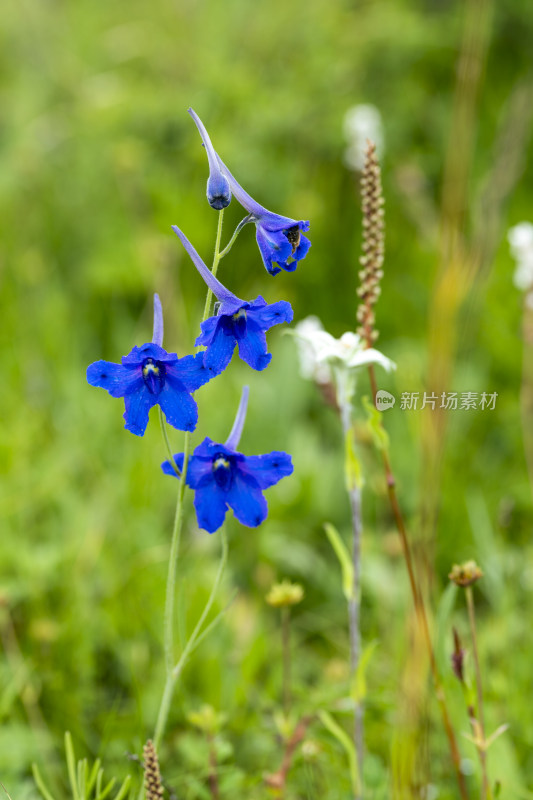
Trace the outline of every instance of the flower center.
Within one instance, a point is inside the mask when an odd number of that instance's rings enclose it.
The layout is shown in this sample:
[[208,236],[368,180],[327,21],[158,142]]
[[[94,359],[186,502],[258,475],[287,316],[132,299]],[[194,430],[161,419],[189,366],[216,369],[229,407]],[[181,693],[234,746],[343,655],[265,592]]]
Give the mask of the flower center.
[[298,247],[300,243],[301,237],[301,232],[298,225],[296,225],[284,231],[286,237],[291,245],[292,249],[292,254],[294,254]]
[[241,339],[245,337],[246,333],[246,326],[247,314],[245,309],[241,308],[236,313],[232,315],[233,324],[233,328],[234,334],[237,339]]
[[219,487],[225,490],[229,489],[232,479],[232,474],[231,463],[224,455],[220,454],[213,459],[212,467],[214,478]]
[[164,365],[162,363],[151,358],[147,358],[143,363],[142,370],[143,379],[146,386],[151,394],[159,394],[163,388],[165,381],[165,375],[166,373]]

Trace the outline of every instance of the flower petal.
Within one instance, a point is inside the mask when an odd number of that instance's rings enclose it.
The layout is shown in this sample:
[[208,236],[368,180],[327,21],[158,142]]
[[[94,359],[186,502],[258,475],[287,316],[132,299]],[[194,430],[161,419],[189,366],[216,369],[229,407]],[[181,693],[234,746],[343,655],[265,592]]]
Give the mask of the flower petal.
[[124,397],[125,403],[125,409],[124,418],[126,422],[125,428],[138,436],[143,436],[145,432],[148,422],[150,408],[157,403],[157,395],[151,394],[144,385],[138,391],[129,394]]
[[[305,236],[301,235],[299,244],[293,256],[296,261],[303,260],[307,254],[311,246],[310,240]],[[307,224],[307,229],[309,228],[309,224]]]
[[386,371],[390,371],[396,368],[396,364],[382,353],[376,349],[372,348],[367,348],[357,353],[354,353],[348,360],[345,365],[349,368],[355,368],[368,365],[369,364],[377,364],[383,367]]
[[155,400],[160,406],[165,416],[168,423],[178,430],[191,431],[195,429],[198,419],[198,411],[196,402],[187,391],[176,391],[167,380],[164,387]]
[[292,248],[285,234],[281,231],[270,231],[258,224],[256,232],[256,239],[266,268],[269,273],[273,275],[277,274],[281,270],[274,264],[278,264],[284,268],[288,258],[291,256]]
[[[175,469],[170,460],[167,460],[161,464],[161,468],[164,473],[176,478],[180,477],[176,473]],[[181,473],[183,468],[184,454],[180,453],[178,454],[174,454],[173,459]]]
[[245,472],[253,478],[261,489],[265,489],[276,484],[279,480],[293,473],[293,468],[291,456],[282,451],[274,451],[267,454],[256,456],[246,456],[243,464],[240,468],[242,472]]
[[199,353],[195,355],[189,355],[179,359],[175,365],[167,366],[166,369],[167,380],[174,389],[179,391],[184,389],[189,392],[193,392],[206,383],[213,377],[211,372],[204,366],[204,353]]
[[256,480],[251,476],[243,472],[239,469],[234,469],[232,485],[226,495],[226,500],[228,504],[232,509],[236,518],[243,524],[249,527],[256,527],[262,523],[267,516],[268,512],[268,508],[267,503]]
[[149,342],[139,347],[135,345],[127,356],[122,357],[121,362],[123,366],[140,366],[146,358],[150,358],[167,363],[170,363],[178,360],[177,353],[169,353],[163,348],[153,342]]
[[216,334],[218,328],[222,323],[221,316],[211,316],[201,323],[201,334],[196,338],[195,343],[196,346],[209,346]]
[[243,338],[238,340],[239,355],[241,359],[254,369],[260,371],[266,368],[272,359],[272,355],[267,352],[267,346],[265,333],[260,328],[252,319],[247,319],[246,328],[246,334]]
[[199,527],[211,533],[219,529],[223,524],[227,510],[225,494],[217,485],[213,478],[195,491],[194,503]]
[[90,385],[103,388],[107,390],[112,397],[122,397],[138,390],[143,386],[142,372],[136,367],[130,368],[111,362],[100,360],[91,364],[87,369],[87,380]]
[[217,375],[224,371],[230,362],[235,348],[236,340],[232,332],[226,332],[223,317],[220,320],[210,344],[203,355],[205,367],[215,375]]
[[200,488],[204,485],[212,480],[213,473],[212,464],[212,459],[210,456],[208,459],[197,457],[193,455],[190,459],[187,468],[186,483],[190,488],[195,489]]
[[289,302],[285,301],[280,301],[267,305],[260,295],[250,306],[247,312],[248,319],[252,318],[262,330],[265,331],[278,324],[285,322],[290,323],[293,318],[293,311]]

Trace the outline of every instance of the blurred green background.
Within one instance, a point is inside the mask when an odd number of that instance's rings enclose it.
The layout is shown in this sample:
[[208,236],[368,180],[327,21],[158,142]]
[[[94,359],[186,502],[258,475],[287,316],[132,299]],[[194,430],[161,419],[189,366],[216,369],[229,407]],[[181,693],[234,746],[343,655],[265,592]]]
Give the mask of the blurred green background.
[[[398,363],[396,375],[378,377],[398,398],[403,391],[498,392],[495,410],[427,414],[395,408],[385,416],[401,501],[436,610],[440,606],[439,650],[456,729],[470,731],[459,688],[449,668],[452,622],[467,636],[463,597],[444,592],[451,563],[474,557],[487,575],[476,590],[489,731],[506,722],[511,726],[488,753],[491,776],[502,781],[501,798],[533,798],[533,723],[530,711],[533,566],[531,487],[527,469],[528,393],[527,366],[533,352],[522,344],[523,299],[514,288],[505,230],[523,219],[532,219],[533,6],[528,1],[298,0],[252,3],[242,0],[116,1],[4,0],[0,12],[0,347],[3,387],[0,397],[0,633],[0,778],[14,800],[37,796],[29,766],[36,759],[61,797],[64,790],[63,732],[71,729],[79,755],[102,756],[111,775],[140,774],[124,753],[140,751],[154,724],[163,679],[162,618],[168,549],[177,485],[158,471],[165,454],[155,412],[142,440],[123,431],[123,403],[86,384],[85,366],[101,357],[114,361],[151,337],[153,291],[160,292],[165,314],[165,345],[181,355],[191,351],[204,304],[204,285],[169,227],[178,223],[207,262],[214,244],[216,213],[205,203],[206,159],[187,107],[201,115],[221,156],[255,199],[279,213],[311,221],[312,250],[295,273],[269,278],[262,265],[251,227],[244,230],[219,275],[240,297],[290,300],[297,320],[316,313],[334,336],[354,329],[360,230],[358,177],[343,164],[345,112],[356,103],[372,103],[382,114],[385,144],[382,162],[387,228],[385,275],[378,309],[379,347]],[[177,693],[161,758],[164,776],[179,798],[208,798],[206,743],[186,716],[206,702],[228,716],[218,743],[222,797],[269,798],[261,776],[278,768],[282,751],[274,720],[280,697],[279,619],[263,599],[274,580],[288,576],[305,586],[305,600],[294,612],[294,689],[296,709],[332,708],[346,693],[348,642],[339,568],[322,529],[329,519],[349,541],[349,509],[343,486],[342,440],[336,414],[298,373],[295,342],[276,327],[268,338],[274,361],[266,373],[254,373],[240,361],[199,392],[200,423],[193,441],[228,436],[243,382],[252,390],[242,449],[249,454],[283,448],[294,455],[295,474],[268,492],[270,517],[258,531],[229,520],[230,564],[217,605],[222,609],[237,586],[238,596],[216,631],[198,650]],[[379,463],[358,405],[357,415],[364,469],[363,639],[378,642],[367,675],[368,798],[457,797],[445,742],[432,695],[413,712],[408,687],[414,681],[410,597]],[[286,798],[350,798],[346,755],[336,740],[317,723],[308,732],[313,746],[296,756]],[[215,575],[220,539],[198,531],[189,501],[179,582],[181,632],[194,625]],[[459,736],[473,795],[479,780],[475,748]],[[244,214],[234,201],[225,214],[226,238]],[[182,448],[181,434],[172,431],[175,450]],[[371,393],[363,374],[360,394]]]

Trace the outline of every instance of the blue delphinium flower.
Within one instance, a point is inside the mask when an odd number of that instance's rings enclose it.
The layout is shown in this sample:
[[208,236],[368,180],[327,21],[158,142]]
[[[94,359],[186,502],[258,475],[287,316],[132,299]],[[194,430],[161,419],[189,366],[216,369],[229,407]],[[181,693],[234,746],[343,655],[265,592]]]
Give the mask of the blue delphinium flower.
[[256,370],[263,370],[269,363],[272,357],[267,351],[265,331],[282,322],[290,323],[293,317],[292,306],[286,301],[280,301],[268,305],[262,296],[258,296],[254,301],[245,302],[226,289],[220,281],[211,273],[187,238],[177,226],[172,226],[206,283],[220,303],[217,315],[210,317],[201,324],[201,334],[196,340],[196,345],[204,345],[207,349],[203,355],[205,366],[215,374],[221,373],[230,362],[236,345],[238,346],[240,358]]
[[303,235],[310,227],[308,221],[296,220],[270,212],[254,200],[239,184],[215,151],[205,127],[191,107],[189,113],[195,121],[207,153],[210,169],[210,176],[216,171],[212,165],[217,161],[220,169],[218,181],[225,177],[237,201],[248,211],[247,221],[255,223],[257,242],[266,268],[270,274],[275,275],[282,270],[294,271],[299,263],[306,255],[311,245],[309,239]]
[[[248,387],[244,387],[234,426],[225,444],[216,443],[207,437],[195,450],[187,465],[186,484],[195,491],[194,503],[199,527],[211,533],[219,529],[223,523],[228,507],[232,509],[236,518],[245,526],[256,527],[266,519],[268,508],[262,490],[274,485],[282,478],[294,472],[291,457],[285,452],[277,451],[257,456],[245,456],[237,450],[245,419],[248,396]],[[164,473],[179,478],[171,461],[166,461],[161,465]],[[179,470],[183,469],[184,453],[174,455],[174,460]]]
[[227,207],[231,200],[231,192],[228,180],[222,172],[218,159],[207,132],[193,110],[189,108],[189,112],[193,117],[197,125],[200,129],[206,149],[209,167],[209,175],[206,193],[209,204],[216,210],[220,210]]
[[174,353],[169,353],[162,348],[163,334],[163,316],[159,296],[154,294],[154,322],[152,342],[139,347],[135,346],[129,354],[121,358],[121,364],[100,360],[90,365],[86,371],[89,384],[106,389],[112,397],[124,397],[126,429],[139,436],[144,435],[148,422],[150,408],[155,405],[160,406],[169,424],[180,430],[192,431],[196,427],[198,416],[197,405],[190,394],[211,379],[212,373],[203,365],[203,354],[185,356],[181,359]]

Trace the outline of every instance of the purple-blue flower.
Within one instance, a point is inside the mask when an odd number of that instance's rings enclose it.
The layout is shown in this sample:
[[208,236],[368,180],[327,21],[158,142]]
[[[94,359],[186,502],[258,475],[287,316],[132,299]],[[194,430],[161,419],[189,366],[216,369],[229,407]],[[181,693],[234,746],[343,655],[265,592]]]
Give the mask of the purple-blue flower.
[[206,193],[209,204],[216,210],[220,210],[228,206],[231,200],[231,191],[229,185],[228,180],[222,172],[219,163],[218,159],[213,147],[209,136],[205,128],[193,110],[189,108],[189,112],[193,118],[202,136],[206,149],[209,167],[209,177],[207,183]]
[[196,340],[196,345],[204,345],[207,349],[203,355],[205,367],[215,374],[220,374],[230,362],[236,345],[238,346],[240,358],[256,370],[263,370],[269,363],[272,357],[267,351],[265,331],[282,322],[291,322],[293,313],[290,303],[284,300],[268,305],[261,295],[251,302],[243,301],[226,289],[220,281],[211,273],[189,241],[177,226],[172,226],[202,277],[220,303],[217,315],[210,317],[201,324],[201,333]]
[[162,348],[163,332],[163,317],[159,296],[154,294],[154,318],[153,341],[139,347],[135,346],[129,354],[121,358],[121,364],[100,360],[90,365],[86,371],[89,384],[106,389],[112,397],[123,397],[125,402],[125,428],[138,436],[144,435],[148,422],[150,407],[160,405],[168,423],[177,429],[191,431],[195,429],[198,417],[197,405],[190,394],[211,379],[212,373],[204,366],[202,354],[180,358],[174,353],[169,353]]
[[189,112],[197,126],[207,153],[211,176],[217,174],[214,165],[217,161],[219,168],[217,182],[226,177],[230,188],[238,202],[248,211],[249,217],[246,221],[255,222],[257,241],[267,271],[274,276],[282,270],[294,271],[299,263],[306,255],[311,245],[309,239],[303,235],[310,227],[308,221],[296,220],[270,212],[254,200],[239,184],[214,149],[204,125],[194,111],[190,107]]
[[[257,456],[245,456],[237,450],[246,414],[248,387],[244,387],[240,404],[232,431],[225,444],[217,443],[207,437],[195,450],[187,465],[186,484],[195,491],[194,503],[199,527],[211,533],[219,529],[223,524],[228,507],[232,509],[236,518],[244,525],[255,528],[266,519],[268,508],[262,491],[274,485],[282,478],[293,473],[291,458],[286,452],[277,451]],[[164,473],[178,478],[171,461],[166,461],[161,465]],[[181,472],[184,462],[184,453],[173,456],[177,466]]]

